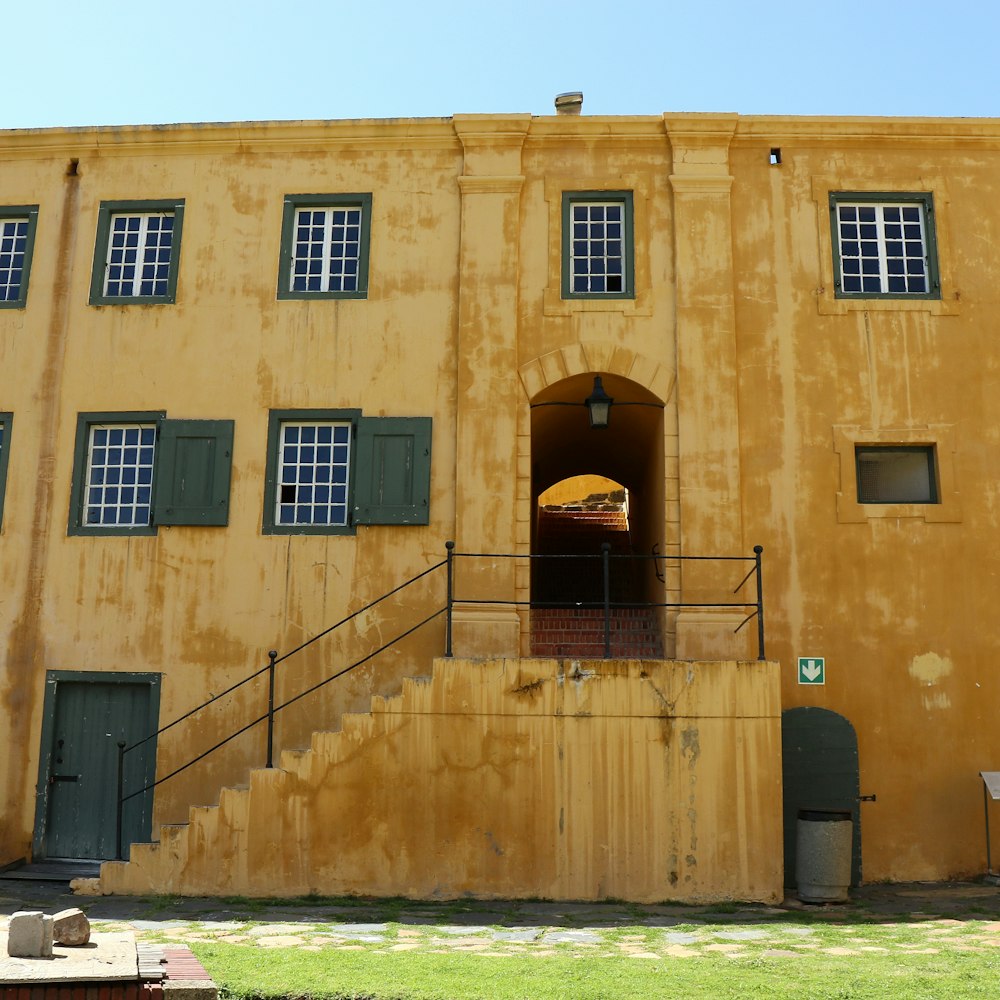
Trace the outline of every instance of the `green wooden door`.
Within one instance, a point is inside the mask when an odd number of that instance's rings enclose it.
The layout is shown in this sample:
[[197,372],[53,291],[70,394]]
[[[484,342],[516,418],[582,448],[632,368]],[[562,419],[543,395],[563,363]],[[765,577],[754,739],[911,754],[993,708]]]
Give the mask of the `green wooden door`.
[[[110,859],[116,855],[117,775],[119,740],[128,746],[149,735],[157,726],[159,675],[58,672],[48,672],[38,791],[34,855],[38,858]],[[123,845],[126,858],[130,842],[148,840],[151,826],[152,792],[128,800],[123,807]],[[155,739],[126,755],[124,774],[125,793],[142,788],[152,780],[155,772]]]
[[796,845],[798,810],[805,809],[824,811],[850,811],[853,820],[852,887],[861,883],[861,836],[859,802],[859,765],[856,733],[850,722],[838,713],[817,707],[787,709],[782,715],[782,743],[785,886],[795,888]]

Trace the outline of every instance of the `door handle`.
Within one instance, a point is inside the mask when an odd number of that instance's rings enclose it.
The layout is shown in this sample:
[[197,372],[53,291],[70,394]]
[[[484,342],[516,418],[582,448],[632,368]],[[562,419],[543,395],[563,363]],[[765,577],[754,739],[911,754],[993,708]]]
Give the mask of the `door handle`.
[[53,784],[57,782],[75,782],[79,781],[80,775],[68,775],[50,774],[49,779],[49,785]]

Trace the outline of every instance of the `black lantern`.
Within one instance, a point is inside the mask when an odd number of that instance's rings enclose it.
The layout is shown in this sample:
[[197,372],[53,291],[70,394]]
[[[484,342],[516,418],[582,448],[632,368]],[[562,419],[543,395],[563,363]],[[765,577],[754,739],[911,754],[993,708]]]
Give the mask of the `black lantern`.
[[607,429],[609,425],[610,409],[614,401],[612,397],[608,396],[604,390],[600,376],[595,376],[593,389],[591,394],[584,402],[588,410],[591,429]]

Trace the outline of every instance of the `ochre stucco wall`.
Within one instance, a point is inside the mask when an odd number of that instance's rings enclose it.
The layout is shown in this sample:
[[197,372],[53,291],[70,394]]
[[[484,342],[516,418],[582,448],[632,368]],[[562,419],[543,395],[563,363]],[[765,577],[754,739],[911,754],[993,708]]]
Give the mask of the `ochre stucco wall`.
[[164,830],[159,846],[134,846],[131,863],[110,862],[102,868],[102,890],[116,892],[278,896],[343,893],[445,898],[472,896],[704,901],[733,898],[773,901],[782,899],[778,664],[756,662],[701,663],[438,659],[431,678],[405,682],[401,697],[375,700],[372,714],[346,716],[342,732],[316,734],[310,752],[283,755],[281,769],[253,771],[248,790],[226,790],[220,808],[192,810],[191,826]]
[[[1000,121],[856,119],[670,114],[660,117],[459,116],[447,119],[0,132],[0,187],[5,205],[40,205],[27,308],[0,310],[0,367],[0,410],[15,413],[0,546],[0,863],[30,854],[46,670],[162,672],[163,723],[363,604],[442,558],[447,538],[466,548],[529,555],[536,493],[567,474],[607,475],[626,486],[642,543],[668,555],[746,555],[763,544],[768,658],[781,663],[782,706],[819,705],[846,716],[859,736],[861,791],[879,798],[861,807],[864,878],[940,878],[984,870],[980,770],[1000,767],[1000,736],[990,713],[1000,694],[989,625],[997,589],[990,553],[1000,549],[998,356],[993,344],[1000,283],[992,249],[1000,223]],[[434,425],[429,526],[362,527],[351,537],[261,535],[268,409],[357,406],[367,415],[432,416]],[[66,535],[77,413],[151,408],[178,417],[236,421],[229,526],[161,528],[156,537],[83,537]],[[845,302],[834,298],[827,194],[838,190],[933,193],[941,300]],[[354,301],[276,301],[282,197],[307,192],[372,192],[373,211],[369,297]],[[184,197],[187,202],[176,304],[90,307],[88,300],[99,201]],[[560,294],[562,192],[631,189],[635,200],[635,300],[565,301]],[[291,749],[427,669],[444,644],[439,621],[278,718],[278,745]],[[851,473],[852,442],[908,442],[936,442],[945,503],[925,510],[858,510]],[[281,669],[281,697],[358,657],[442,602],[440,572],[379,615],[368,615]],[[263,761],[263,736],[256,731],[157,790],[155,820],[177,822]],[[737,614],[667,615],[669,652],[717,659],[753,657],[752,628],[731,637]],[[160,737],[159,775],[263,709],[260,684],[235,694],[217,713]],[[488,654],[527,652],[528,616],[508,604],[463,611],[461,641]],[[601,439],[536,401],[583,400],[598,373],[616,398],[654,406],[616,409]],[[660,596],[688,601],[739,580],[669,564]],[[495,600],[528,600],[530,571],[495,559],[479,581]],[[796,656],[826,656],[827,685],[800,688],[794,669]]]

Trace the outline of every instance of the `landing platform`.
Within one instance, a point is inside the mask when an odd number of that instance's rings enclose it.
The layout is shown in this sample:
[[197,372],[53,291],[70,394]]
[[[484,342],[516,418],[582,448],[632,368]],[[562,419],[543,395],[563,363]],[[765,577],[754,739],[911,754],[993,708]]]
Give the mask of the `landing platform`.
[[139,978],[137,951],[134,932],[102,933],[94,934],[88,945],[68,947],[54,944],[52,958],[18,958],[7,955],[7,930],[0,932],[0,985],[15,985],[30,986],[53,983],[64,984],[90,982],[95,983],[133,981]]

